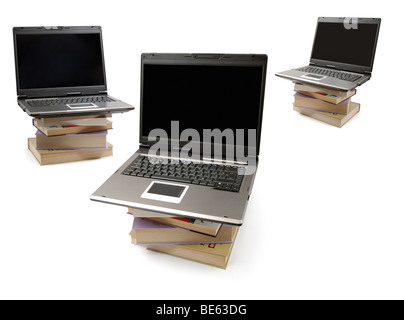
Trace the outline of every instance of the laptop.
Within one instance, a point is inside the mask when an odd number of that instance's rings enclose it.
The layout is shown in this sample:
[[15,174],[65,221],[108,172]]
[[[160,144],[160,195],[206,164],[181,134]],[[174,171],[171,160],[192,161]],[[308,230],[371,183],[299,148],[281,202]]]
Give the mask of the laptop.
[[139,149],[100,187],[90,196],[90,200],[174,215],[237,225],[242,224],[252,189],[258,163],[267,65],[267,55],[239,54],[166,54],[149,53],[141,55],[141,92]]
[[28,115],[39,118],[91,114],[105,114],[133,110],[134,107],[108,95],[104,62],[101,26],[86,26],[84,27],[17,27],[13,28],[18,104]]
[[298,82],[335,90],[348,91],[353,89],[369,80],[371,76],[381,20],[380,18],[337,18],[319,17],[317,24],[317,28],[314,39],[310,62],[308,66],[285,71],[276,74],[277,76]]

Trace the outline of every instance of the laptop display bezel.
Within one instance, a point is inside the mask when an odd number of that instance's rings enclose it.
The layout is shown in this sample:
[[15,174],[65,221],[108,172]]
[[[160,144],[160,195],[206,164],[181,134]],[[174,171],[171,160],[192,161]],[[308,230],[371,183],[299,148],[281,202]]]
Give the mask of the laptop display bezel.
[[[17,93],[18,97],[28,98],[65,96],[69,94],[79,93],[83,95],[89,95],[107,91],[107,87],[105,67],[102,34],[102,30],[100,26],[74,26],[72,27],[67,26],[63,27],[14,27],[13,30],[14,50]],[[39,88],[21,89],[20,86],[18,64],[18,56],[17,35],[25,34],[26,35],[49,34],[95,34],[99,34],[103,73],[103,81],[104,85],[90,86],[59,87],[53,88]]]
[[[260,98],[259,111],[259,115],[257,121],[257,136],[256,147],[249,150],[245,146],[244,155],[250,154],[249,155],[255,154],[256,158],[259,154],[261,135],[262,121],[265,90],[267,66],[268,57],[264,54],[175,54],[153,53],[143,53],[141,56],[141,71],[140,114],[139,139],[141,145],[150,146],[155,142],[151,142],[148,135],[143,135],[143,103],[144,65],[149,64],[178,65],[188,65],[211,66],[217,65],[240,66],[258,66],[262,67],[262,77]],[[176,146],[177,144],[180,148],[189,142],[187,141],[175,141]],[[169,148],[174,141],[170,137],[167,141]],[[226,145],[221,145],[223,148],[223,154],[225,153]],[[215,146],[212,142],[212,153]],[[201,142],[201,150],[204,148]]]
[[314,37],[310,61],[310,64],[313,64],[324,67],[331,66],[335,67],[337,69],[348,71],[363,73],[369,73],[373,70],[373,66],[377,44],[381,21],[381,18],[357,18],[358,28],[362,24],[376,24],[377,26],[373,51],[372,55],[371,66],[366,66],[356,65],[327,60],[317,59],[312,58],[314,49],[317,32],[319,23],[339,23],[343,24],[346,18],[342,17],[319,17],[317,23],[315,35]]

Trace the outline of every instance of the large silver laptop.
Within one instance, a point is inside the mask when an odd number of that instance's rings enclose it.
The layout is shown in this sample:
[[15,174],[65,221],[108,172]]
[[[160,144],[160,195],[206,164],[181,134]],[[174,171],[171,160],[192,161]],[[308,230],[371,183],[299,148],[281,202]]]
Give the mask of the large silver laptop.
[[308,66],[277,73],[277,76],[297,82],[310,84],[321,87],[346,91],[351,90],[369,80],[371,76],[378,37],[381,20],[380,18],[333,18],[319,17],[317,24],[317,28],[314,39],[310,62]]
[[66,115],[105,114],[133,110],[134,107],[108,95],[104,62],[101,26],[86,26],[84,27],[13,27],[18,104],[28,115],[35,117],[54,117]]
[[243,220],[252,189],[258,163],[267,63],[267,55],[233,54],[142,54],[141,63],[141,86],[140,139],[139,150],[118,169],[90,198],[95,201],[188,217],[241,225]]

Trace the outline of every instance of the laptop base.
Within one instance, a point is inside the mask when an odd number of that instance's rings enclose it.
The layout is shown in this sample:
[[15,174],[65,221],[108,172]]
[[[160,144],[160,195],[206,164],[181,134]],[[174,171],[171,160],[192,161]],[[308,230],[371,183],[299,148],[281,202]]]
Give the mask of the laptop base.
[[361,85],[366,82],[370,79],[370,75],[362,75],[361,78],[354,82],[347,81],[332,77],[326,76],[321,76],[316,79],[316,74],[311,75],[311,73],[299,71],[298,68],[276,73],[276,76],[289,80],[303,83],[308,84],[319,87],[336,90],[343,91],[349,91]]

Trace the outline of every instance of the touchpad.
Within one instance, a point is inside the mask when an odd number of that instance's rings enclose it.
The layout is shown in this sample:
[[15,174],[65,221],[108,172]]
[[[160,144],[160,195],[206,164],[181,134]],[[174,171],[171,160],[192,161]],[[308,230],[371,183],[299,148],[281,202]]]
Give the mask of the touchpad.
[[159,182],[153,181],[147,188],[141,197],[154,200],[170,202],[175,203],[180,203],[183,198],[189,187],[187,186],[176,184],[163,182]]
[[67,106],[71,109],[83,109],[98,108],[98,106],[92,103],[77,103],[73,104],[67,104]]
[[323,79],[327,77],[323,75],[322,75],[307,73],[309,74],[302,75],[301,77],[310,79],[318,81]]

